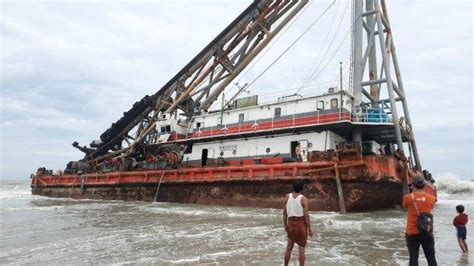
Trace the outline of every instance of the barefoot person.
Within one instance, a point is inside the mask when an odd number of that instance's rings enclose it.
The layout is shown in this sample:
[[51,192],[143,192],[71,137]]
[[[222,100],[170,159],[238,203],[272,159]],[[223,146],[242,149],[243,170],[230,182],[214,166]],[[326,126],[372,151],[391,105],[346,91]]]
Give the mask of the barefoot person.
[[421,244],[429,266],[437,265],[435,254],[435,248],[434,237],[432,231],[432,226],[427,232],[419,230],[418,222],[420,215],[430,214],[434,206],[436,200],[435,197],[425,192],[423,189],[426,183],[423,177],[419,176],[414,176],[412,182],[413,188],[413,192],[405,195],[403,199],[403,207],[408,209],[407,214],[407,221],[405,233],[406,233],[406,241],[410,259],[409,264],[410,266],[418,264],[419,249]]
[[467,234],[466,225],[468,221],[468,217],[464,212],[464,207],[463,205],[459,205],[455,207],[458,214],[453,220],[453,225],[456,226],[458,243],[460,247],[464,253],[468,252],[468,247],[466,242],[466,238]]
[[293,192],[286,195],[283,215],[284,227],[288,237],[287,242],[287,246],[284,259],[286,265],[288,265],[295,242],[299,248],[299,261],[300,265],[304,265],[305,259],[305,248],[307,241],[307,237],[313,235],[310,223],[308,208],[308,202],[307,198],[300,194],[303,189],[303,183],[299,181],[293,182]]

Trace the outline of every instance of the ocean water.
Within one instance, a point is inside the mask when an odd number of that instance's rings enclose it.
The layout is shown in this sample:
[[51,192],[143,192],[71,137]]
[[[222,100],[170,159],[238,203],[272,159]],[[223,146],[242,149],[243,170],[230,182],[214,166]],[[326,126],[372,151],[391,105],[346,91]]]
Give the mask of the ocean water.
[[[28,182],[0,181],[0,265],[17,264],[115,264],[194,265],[198,264],[213,265],[281,265],[286,244],[286,238],[282,225],[282,210],[265,209],[136,202],[57,199],[31,195]],[[408,257],[404,237],[405,212],[399,209],[367,213],[359,213],[342,215],[331,212],[311,212],[311,220],[315,235],[307,242],[307,265],[407,265]],[[468,244],[471,249],[470,254],[462,254],[457,244],[454,228],[451,224],[457,203],[465,205],[467,213],[474,217],[474,183],[450,177],[438,179],[439,200],[434,211],[435,223],[435,236],[437,257],[439,265],[474,265],[474,245],[472,227],[468,223]],[[292,254],[291,265],[297,265],[297,247]],[[427,265],[421,252],[420,265]]]

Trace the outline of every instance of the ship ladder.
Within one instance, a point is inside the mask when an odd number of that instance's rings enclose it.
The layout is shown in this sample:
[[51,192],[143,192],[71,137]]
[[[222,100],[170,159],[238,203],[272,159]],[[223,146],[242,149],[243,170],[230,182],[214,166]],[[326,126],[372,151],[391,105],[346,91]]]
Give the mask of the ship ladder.
[[163,171],[158,184],[155,195],[154,200],[155,203],[157,200],[158,193],[162,180],[164,175],[164,171]]

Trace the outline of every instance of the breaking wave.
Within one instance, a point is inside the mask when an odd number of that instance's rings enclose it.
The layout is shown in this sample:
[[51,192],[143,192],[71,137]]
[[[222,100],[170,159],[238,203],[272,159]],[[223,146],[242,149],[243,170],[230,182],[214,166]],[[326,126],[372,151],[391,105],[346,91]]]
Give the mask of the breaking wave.
[[449,173],[447,174],[440,175],[436,178],[436,182],[435,184],[438,190],[438,191],[453,194],[474,194],[474,182],[472,181],[462,180],[457,176]]
[[2,200],[6,200],[23,198],[27,197],[31,195],[31,190],[28,183],[13,182],[9,182],[9,183],[0,184],[0,199]]

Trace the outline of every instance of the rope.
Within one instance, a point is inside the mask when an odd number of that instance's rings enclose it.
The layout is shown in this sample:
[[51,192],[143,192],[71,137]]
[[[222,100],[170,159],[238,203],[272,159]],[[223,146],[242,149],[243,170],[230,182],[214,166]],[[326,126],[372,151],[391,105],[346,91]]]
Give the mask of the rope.
[[[278,35],[274,42],[272,42],[269,47],[265,49],[255,61],[251,64],[237,81],[236,83],[239,83],[261,59],[272,48],[278,41],[293,25],[298,19],[306,10],[309,6],[310,5],[306,5],[302,11],[297,14],[297,15],[284,30],[281,34]],[[312,4],[312,2],[309,3]]]
[[[245,71],[234,84],[234,86],[229,89],[226,94],[233,94],[231,93],[236,87],[239,89],[237,85],[250,71],[264,56],[265,54],[271,50],[271,49],[278,41],[293,25],[298,19],[306,10],[309,6],[310,5],[306,5],[296,16],[290,23],[283,31],[282,33],[278,35],[276,39],[267,47],[265,48],[263,52],[259,54],[257,58],[253,61],[251,65],[247,67]],[[210,111],[217,103],[217,101],[216,100],[210,107]],[[247,85],[246,90],[248,87]],[[312,2],[309,3],[312,4]]]
[[[323,56],[316,67],[315,69],[314,67],[311,73],[308,77],[303,84],[304,85],[312,81],[315,74],[319,69],[319,68],[326,57],[332,46],[334,41],[340,30],[341,25],[344,20],[347,9],[349,2],[349,0],[346,4],[345,8],[338,25],[336,29],[336,32],[330,42],[330,43]],[[318,74],[322,71],[319,71]]]
[[324,16],[330,8],[334,5],[336,1],[334,0],[333,1],[310,25],[297,39],[280,54],[268,67],[253,80],[251,81],[247,87],[248,88],[250,88],[252,84],[254,84],[256,80],[257,80],[267,71],[293,47],[309,30],[318,22],[320,18]]
[[163,171],[158,185],[157,188],[154,200],[154,202],[156,202],[158,194],[159,189],[164,175],[164,171]]
[[85,174],[81,174],[80,177],[81,182],[80,185],[80,189],[81,193],[84,193],[85,189],[85,180],[86,176]]
[[344,38],[336,49],[335,51],[330,58],[323,67],[314,77],[310,82],[314,81],[319,74],[321,74],[326,68],[331,61],[332,63],[332,61],[339,50],[345,42],[351,31],[352,27],[346,33]]
[[[318,62],[324,48],[325,46],[326,48],[326,43],[331,32],[337,15],[339,10],[339,2],[337,2],[336,8],[329,27],[323,42],[321,46],[321,49],[319,49],[318,53],[311,68],[311,73],[315,70],[317,62]],[[301,86],[304,86],[308,81],[309,83],[310,76],[311,74],[304,80],[304,81]]]

